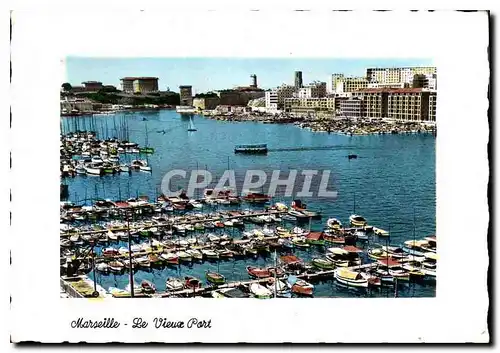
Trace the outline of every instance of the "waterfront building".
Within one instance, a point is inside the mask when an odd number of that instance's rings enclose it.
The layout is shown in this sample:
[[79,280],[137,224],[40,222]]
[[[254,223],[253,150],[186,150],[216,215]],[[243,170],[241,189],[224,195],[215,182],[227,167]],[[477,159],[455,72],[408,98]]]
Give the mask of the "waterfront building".
[[371,82],[388,83],[397,83],[404,82],[402,83],[412,84],[414,76],[419,74],[428,75],[436,75],[437,73],[436,67],[394,67],[390,68],[367,68],[366,75],[366,79]]
[[303,87],[302,71],[295,71],[295,75],[294,84],[295,90],[298,90]]
[[435,121],[436,101],[436,92],[421,88],[409,88],[395,89],[375,88],[362,90],[354,93],[355,97],[363,100],[362,107],[362,116],[372,118],[387,118],[402,121]]
[[363,100],[359,98],[345,98],[339,100],[339,112],[340,116],[344,117],[353,118],[358,118],[362,117],[363,109]]
[[324,112],[335,113],[335,97],[324,97],[322,98],[286,98],[284,101],[284,108],[285,112],[300,114],[308,114],[313,113]]
[[363,100],[363,107],[362,116],[370,118],[383,118],[387,117],[387,98],[388,94],[387,89],[383,88],[374,88],[370,89],[366,89],[354,92],[353,93],[353,98],[358,98]]
[[180,87],[179,85],[180,95],[180,105],[183,106],[193,106],[192,87],[191,85],[181,85]]
[[217,96],[211,96],[209,97],[195,97],[193,100],[193,106],[198,109],[201,110],[212,110],[216,108],[220,103],[220,98]]
[[103,86],[102,82],[96,81],[86,81],[81,83],[85,86],[85,91],[89,92],[96,91],[94,92],[98,91],[103,88]]
[[312,83],[299,89],[298,92],[298,97],[301,98],[321,98],[326,96],[326,82],[314,82]]
[[424,88],[432,90],[436,90],[437,88],[437,78],[435,74],[415,74],[413,78],[412,87],[415,88]]
[[158,77],[125,77],[120,79],[122,87],[123,92],[128,93],[141,93],[158,92]]
[[272,110],[281,110],[284,106],[284,102],[286,98],[292,98],[296,91],[295,86],[287,85],[283,84],[275,89],[271,90],[265,92],[265,105],[267,109]]
[[337,93],[343,93],[356,91],[362,89],[367,89],[369,83],[367,79],[363,77],[346,77],[342,74],[337,73],[332,75],[332,92]]

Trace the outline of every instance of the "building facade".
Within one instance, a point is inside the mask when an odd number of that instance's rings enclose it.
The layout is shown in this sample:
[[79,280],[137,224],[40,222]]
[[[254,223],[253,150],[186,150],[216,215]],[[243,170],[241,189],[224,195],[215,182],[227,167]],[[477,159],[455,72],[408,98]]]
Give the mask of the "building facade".
[[193,106],[196,108],[200,110],[212,110],[216,108],[220,103],[220,98],[218,97],[202,97],[200,98],[194,98],[193,101]]
[[436,92],[431,90],[420,88],[387,89],[382,88],[368,89],[356,92],[353,95],[357,98],[362,99],[362,116],[370,118],[388,118],[400,121],[436,121]]
[[81,83],[84,85],[86,91],[90,92],[93,91],[98,91],[103,88],[103,86],[102,82],[96,81],[86,81]]
[[193,102],[192,87],[191,85],[181,85],[180,87],[179,85],[180,97],[180,105],[183,106],[193,106]]
[[320,112],[335,113],[335,98],[331,97],[325,97],[321,98],[286,98],[284,101],[284,108],[285,112],[293,113],[298,114],[314,114]]
[[126,93],[141,93],[158,92],[158,77],[125,77],[121,79],[122,91]]
[[326,96],[326,83],[324,82],[314,82],[312,83],[299,89],[298,92],[298,97],[301,98],[321,98]]
[[422,74],[425,75],[436,75],[437,73],[436,67],[394,67],[392,68],[367,68],[366,75],[366,79],[371,82],[388,83],[397,83],[404,82],[402,83],[412,84],[414,75]]
[[287,85],[283,85],[275,89],[265,92],[265,96],[266,106],[267,109],[276,110],[280,110],[284,108],[285,99],[293,97],[296,91],[294,86]]
[[302,71],[295,71],[294,80],[294,86],[296,90],[298,90],[303,87]]
[[363,77],[346,77],[342,74],[332,74],[332,92],[337,94],[358,91],[356,90],[364,89],[368,88],[369,83],[367,79]]
[[340,100],[339,109],[339,115],[343,117],[354,118],[358,118],[362,117],[363,111],[363,100],[359,98],[352,98],[348,99],[344,99]]
[[363,100],[363,105],[362,116],[369,118],[383,118],[387,117],[387,100],[388,92],[384,89],[380,89],[367,89],[353,92],[353,98],[358,98]]

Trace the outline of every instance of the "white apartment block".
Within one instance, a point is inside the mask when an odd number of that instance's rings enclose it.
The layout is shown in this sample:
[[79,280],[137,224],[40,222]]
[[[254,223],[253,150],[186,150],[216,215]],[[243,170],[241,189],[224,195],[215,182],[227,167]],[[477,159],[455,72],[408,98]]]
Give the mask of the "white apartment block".
[[326,86],[326,82],[314,82],[304,87],[299,89],[298,94],[298,98],[321,98],[326,96],[327,91]]
[[292,98],[296,91],[295,86],[287,85],[283,85],[271,90],[265,92],[265,105],[267,109],[275,110],[283,108],[285,98]]
[[403,83],[412,84],[414,75],[418,74],[429,75],[435,75],[437,72],[436,67],[404,67],[398,68],[395,67],[391,68],[367,68],[366,75],[367,80],[371,82],[385,83],[390,84]]

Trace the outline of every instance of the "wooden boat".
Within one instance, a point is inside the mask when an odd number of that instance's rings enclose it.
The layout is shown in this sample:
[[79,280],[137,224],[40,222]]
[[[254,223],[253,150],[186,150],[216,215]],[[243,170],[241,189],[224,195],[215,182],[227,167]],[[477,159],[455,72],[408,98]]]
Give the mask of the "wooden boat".
[[314,258],[312,261],[313,266],[323,269],[333,269],[335,266],[334,262],[331,261],[327,259],[318,258]]
[[179,258],[176,254],[169,252],[171,253],[164,253],[160,255],[160,258],[164,260],[167,264],[176,265],[179,263]]
[[390,246],[381,246],[381,249],[386,252],[389,256],[390,257],[396,259],[401,259],[407,256],[407,255],[402,248],[398,247]]
[[218,250],[214,250],[219,254],[219,258],[224,259],[232,258],[234,256],[233,252],[227,249],[220,249]]
[[184,251],[178,251],[176,254],[181,262],[191,262],[192,260],[192,256],[186,252]]
[[303,213],[303,212],[295,210],[291,210],[286,214],[292,217],[295,217],[296,220],[306,220],[310,218],[310,217]]
[[172,277],[168,277],[166,281],[166,289],[169,291],[173,291],[182,290],[184,287],[184,282],[177,278]]
[[194,277],[188,276],[186,277],[185,278],[185,284],[186,288],[195,289],[199,288],[201,287],[201,283],[199,279],[198,279]]
[[265,268],[261,268],[249,266],[246,267],[246,268],[249,275],[254,278],[263,278],[270,277],[271,275],[269,270]]
[[156,288],[154,284],[153,283],[146,280],[143,280],[141,283],[141,287],[143,292],[149,294],[155,293],[156,292]]
[[199,251],[201,251],[203,255],[204,256],[208,259],[218,259],[219,257],[219,253],[214,251],[214,250],[207,249],[203,249]]
[[222,228],[224,227],[224,223],[220,221],[215,221],[217,222],[214,222],[215,227],[218,228]]
[[292,238],[291,241],[296,247],[306,248],[310,246],[309,243],[307,243],[305,238],[303,237],[294,237],[296,238]]
[[157,255],[155,254],[148,254],[148,259],[150,262],[150,266],[156,266],[154,267],[162,266],[163,264],[163,259]]
[[273,293],[277,292],[276,293],[277,296],[282,296],[288,293],[289,293],[289,288],[286,283],[280,280],[276,280],[272,277],[271,276],[265,286]]
[[328,243],[341,245],[345,244],[345,237],[341,235],[338,235],[325,233],[323,236],[324,241]]
[[109,268],[111,272],[118,273],[122,272],[124,269],[124,265],[122,262],[116,261],[112,261],[108,263]]
[[373,227],[373,232],[380,237],[387,237],[389,236],[389,232],[385,230],[375,227]]
[[327,227],[331,229],[338,229],[342,228],[342,224],[338,219],[334,218],[331,218],[327,220]]
[[197,260],[199,261],[203,260],[203,255],[199,250],[195,249],[189,249],[185,252],[191,256],[193,260]]
[[360,273],[356,272],[343,268],[339,268],[334,271],[334,276],[337,281],[341,283],[349,286],[360,287],[368,287],[368,280],[361,275]]
[[209,234],[208,233],[207,238],[210,242],[216,242],[220,241],[220,237],[214,234]]
[[251,293],[257,298],[262,299],[272,298],[272,293],[269,289],[258,283],[252,283],[249,288]]
[[206,274],[207,281],[213,284],[221,284],[225,283],[226,279],[225,278],[222,274],[215,272],[211,271],[207,271]]
[[291,290],[292,293],[302,295],[311,296],[313,295],[314,287],[312,284],[301,279],[297,279],[295,283],[292,285]]
[[310,232],[306,237],[306,242],[313,245],[324,245],[323,233],[321,232]]
[[388,254],[381,248],[369,248],[367,252],[368,257],[375,260],[383,259],[388,257]]
[[403,250],[407,253],[411,255],[418,256],[423,256],[426,251],[422,249],[422,245],[425,245],[424,246],[428,244],[427,241],[417,240],[409,240],[404,242],[404,245]]
[[363,227],[367,225],[367,222],[365,218],[359,215],[354,214],[349,217],[350,223],[352,226],[357,227]]
[[272,276],[281,277],[285,275],[285,271],[282,269],[278,267],[268,267],[267,269],[269,272],[270,276]]
[[138,257],[140,258],[136,258],[135,260],[138,267],[149,269],[151,265],[150,260],[149,261],[148,257]]
[[104,248],[102,252],[103,256],[107,257],[111,257],[115,256],[119,254],[117,249],[113,248]]
[[266,203],[270,201],[271,197],[268,195],[267,195],[260,193],[249,193],[243,197],[243,200],[250,203]]

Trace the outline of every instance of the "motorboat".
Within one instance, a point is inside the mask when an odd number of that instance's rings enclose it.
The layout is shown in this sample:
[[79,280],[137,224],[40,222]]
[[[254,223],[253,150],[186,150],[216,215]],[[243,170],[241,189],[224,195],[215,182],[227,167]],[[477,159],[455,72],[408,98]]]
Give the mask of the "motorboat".
[[334,276],[337,281],[341,283],[349,286],[360,287],[368,287],[368,281],[361,273],[352,271],[345,268],[339,268],[334,271]]
[[215,272],[211,271],[207,271],[206,274],[207,281],[213,284],[218,284],[216,285],[223,284],[224,284],[226,280],[224,276],[222,274]]
[[349,217],[350,223],[353,227],[363,227],[367,225],[367,222],[365,218],[359,215],[354,214]]
[[252,283],[249,288],[251,293],[257,298],[262,299],[272,298],[272,293],[269,289],[262,285],[258,283]]
[[336,218],[329,218],[326,223],[328,228],[333,229],[338,229],[342,228],[342,223]]
[[169,291],[175,291],[182,290],[184,287],[184,282],[178,278],[170,277],[166,279],[166,289]]

